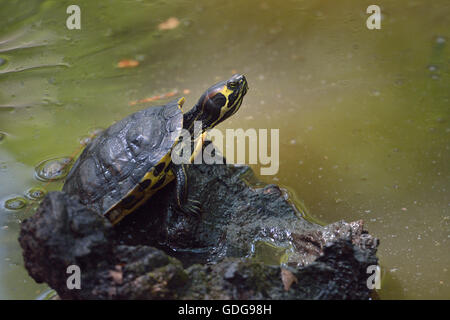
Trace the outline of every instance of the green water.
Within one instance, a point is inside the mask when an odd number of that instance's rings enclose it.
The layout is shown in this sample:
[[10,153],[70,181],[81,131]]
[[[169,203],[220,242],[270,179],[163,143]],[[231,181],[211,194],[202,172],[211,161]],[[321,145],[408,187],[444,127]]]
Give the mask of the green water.
[[[373,1],[129,1],[77,1],[81,9],[81,30],[67,30],[66,25],[66,9],[73,1],[0,1],[0,74],[0,177],[0,298],[35,299],[48,288],[44,285],[37,285],[26,273],[17,239],[20,221],[31,215],[37,202],[29,200],[26,209],[12,211],[4,208],[6,200],[26,194],[29,189],[39,186],[51,191],[60,188],[61,182],[46,183],[36,179],[34,167],[43,160],[74,155],[81,148],[80,140],[91,132],[142,108],[142,104],[130,106],[129,102],[175,91],[189,90],[186,105],[193,105],[205,88],[237,71],[247,76],[250,90],[239,113],[222,124],[219,128],[280,128],[280,171],[274,176],[260,177],[265,181],[283,186],[304,202],[313,218],[329,223],[342,219],[349,221],[363,219],[371,233],[381,239],[379,254],[384,275],[380,298],[450,298],[449,247],[450,235],[449,158],[450,110],[450,1],[378,1],[383,15],[381,30],[367,30],[365,10]],[[158,25],[171,17],[177,17],[180,23],[174,30],[158,30]],[[139,67],[122,69],[116,65],[122,59],[139,60]]]

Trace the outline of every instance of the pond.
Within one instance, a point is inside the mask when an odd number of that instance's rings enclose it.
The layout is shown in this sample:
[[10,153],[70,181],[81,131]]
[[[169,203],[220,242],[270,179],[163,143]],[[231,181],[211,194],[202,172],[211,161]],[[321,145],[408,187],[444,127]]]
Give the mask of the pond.
[[[17,239],[21,221],[33,213],[43,192],[60,189],[63,182],[39,178],[35,168],[46,160],[77,157],[87,136],[148,105],[164,104],[174,96],[186,96],[186,106],[192,106],[208,86],[237,72],[247,75],[250,89],[239,112],[218,127],[280,129],[279,170],[275,175],[259,177],[265,182],[277,184],[289,190],[297,206],[305,206],[311,219],[325,223],[363,219],[369,231],[381,240],[378,253],[383,275],[380,299],[450,299],[450,212],[449,180],[450,176],[450,4],[447,0],[425,1],[377,1],[382,13],[381,30],[369,30],[366,26],[368,1],[206,1],[139,1],[121,0],[105,2],[77,1],[81,11],[81,30],[69,30],[66,25],[68,1],[0,1],[0,299],[36,299],[47,291],[47,286],[37,284],[27,275]],[[259,174],[259,165],[252,166]]]

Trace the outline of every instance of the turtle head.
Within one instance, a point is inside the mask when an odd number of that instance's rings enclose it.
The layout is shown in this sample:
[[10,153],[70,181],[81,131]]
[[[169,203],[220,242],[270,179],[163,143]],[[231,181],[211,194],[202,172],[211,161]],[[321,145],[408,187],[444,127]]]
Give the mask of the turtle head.
[[197,116],[196,121],[202,121],[202,127],[203,131],[212,128],[234,114],[240,107],[244,97],[248,90],[248,84],[244,75],[236,74],[229,79],[218,83],[207,89],[205,93],[202,95],[197,104]]

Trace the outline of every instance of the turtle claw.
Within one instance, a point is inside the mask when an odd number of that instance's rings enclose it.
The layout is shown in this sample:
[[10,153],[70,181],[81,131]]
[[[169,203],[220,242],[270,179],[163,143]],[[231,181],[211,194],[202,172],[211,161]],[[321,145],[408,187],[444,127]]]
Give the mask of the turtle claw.
[[202,210],[200,201],[195,200],[191,199],[188,199],[188,200],[184,206],[182,207],[182,211],[187,214],[190,215],[201,216]]
[[197,200],[193,199],[188,199],[187,203],[188,202],[189,203],[200,207],[201,206],[201,202]]

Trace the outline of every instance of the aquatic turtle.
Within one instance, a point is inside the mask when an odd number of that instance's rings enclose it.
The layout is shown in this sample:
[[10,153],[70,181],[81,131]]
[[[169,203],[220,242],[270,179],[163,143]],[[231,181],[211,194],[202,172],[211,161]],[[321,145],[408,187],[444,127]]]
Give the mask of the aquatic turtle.
[[[88,144],[69,172],[63,188],[66,193],[78,195],[84,204],[105,216],[114,224],[143,204],[146,200],[175,178],[176,201],[178,206],[183,212],[198,213],[200,209],[198,202],[187,197],[187,178],[184,164],[175,164],[172,160],[172,150],[182,140],[181,135],[182,129],[188,130],[191,138],[188,142],[194,150],[190,158],[190,162],[202,147],[200,143],[206,131],[229,117],[238,110],[248,89],[247,79],[242,75],[236,74],[226,81],[220,82],[206,90],[192,109],[185,113],[181,110],[185,99],[177,99],[162,106],[153,106],[130,115],[107,128]],[[194,121],[201,121],[201,137],[194,137]]]

